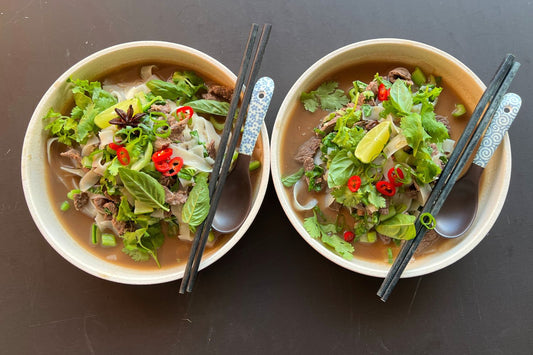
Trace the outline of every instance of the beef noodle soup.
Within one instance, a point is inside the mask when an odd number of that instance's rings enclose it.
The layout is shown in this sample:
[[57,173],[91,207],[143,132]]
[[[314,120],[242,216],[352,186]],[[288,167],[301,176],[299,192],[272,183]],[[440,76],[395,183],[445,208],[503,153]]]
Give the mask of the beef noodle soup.
[[[151,63],[126,67],[91,81],[81,78],[70,78],[75,102],[66,103],[61,111],[50,110],[44,121],[49,137],[47,144],[48,165],[47,186],[57,215],[64,227],[74,239],[92,253],[113,263],[130,267],[149,269],[171,267],[186,261],[195,230],[205,218],[209,209],[208,181],[220,140],[220,134],[233,92],[231,78],[215,78],[164,63]],[[253,186],[257,186],[261,168],[262,145],[259,139],[252,157],[253,166],[260,167],[251,173]],[[213,253],[232,236],[211,232],[205,254]]]
[[[293,207],[299,214],[305,228],[313,238],[320,239],[325,246],[347,259],[356,258],[391,263],[405,240],[414,238],[414,223],[453,147],[454,143],[460,136],[469,115],[446,79],[438,77],[438,73],[425,73],[418,68],[404,68],[402,63],[372,62],[343,69],[315,81],[301,97],[301,101],[291,113],[282,141],[280,167],[283,185],[292,196]],[[433,231],[429,231],[415,255],[419,257],[450,247],[449,241],[440,237]],[[433,216],[424,216],[429,222]]]

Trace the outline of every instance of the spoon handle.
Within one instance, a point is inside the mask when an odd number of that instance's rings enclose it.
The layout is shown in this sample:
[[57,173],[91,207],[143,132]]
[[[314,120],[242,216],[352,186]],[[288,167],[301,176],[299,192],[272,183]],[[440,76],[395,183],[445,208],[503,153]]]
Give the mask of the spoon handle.
[[479,148],[473,161],[473,163],[483,168],[485,168],[490,159],[502,140],[507,131],[516,117],[521,106],[521,97],[513,93],[507,93],[503,98],[482,140]]
[[251,156],[262,125],[268,109],[274,90],[274,81],[268,77],[261,77],[256,83],[253,90],[251,99],[248,110],[247,116],[239,150],[239,153],[242,154]]

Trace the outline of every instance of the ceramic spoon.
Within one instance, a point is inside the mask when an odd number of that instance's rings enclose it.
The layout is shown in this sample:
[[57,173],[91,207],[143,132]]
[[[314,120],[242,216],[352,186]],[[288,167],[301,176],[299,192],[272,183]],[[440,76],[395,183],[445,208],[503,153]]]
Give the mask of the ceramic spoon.
[[230,233],[238,229],[244,221],[248,214],[252,203],[253,194],[249,171],[249,166],[252,154],[273,94],[274,88],[274,83],[272,79],[267,77],[262,77],[257,82],[253,90],[239,149],[239,153],[233,169],[226,179],[212,224],[213,228],[222,233]]
[[484,169],[515,118],[521,106],[521,99],[517,94],[509,93],[504,96],[481,142],[472,164],[467,172],[461,179],[457,180],[449,195],[435,218],[436,222],[435,231],[442,236],[448,238],[456,238],[464,234],[472,223],[477,212],[478,200],[478,194],[480,178]]

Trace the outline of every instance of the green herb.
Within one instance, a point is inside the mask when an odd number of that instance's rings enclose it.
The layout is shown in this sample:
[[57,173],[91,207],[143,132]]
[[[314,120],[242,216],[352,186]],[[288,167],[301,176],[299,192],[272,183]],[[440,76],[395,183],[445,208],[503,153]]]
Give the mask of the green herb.
[[345,185],[350,177],[355,174],[357,168],[356,159],[351,151],[347,150],[341,150],[335,155],[330,163],[329,168],[327,172],[328,176],[327,177],[328,186],[331,188]]
[[430,230],[435,228],[436,225],[436,221],[434,216],[430,213],[426,212],[426,213],[421,214],[419,218],[420,221],[423,226]]
[[418,150],[422,145],[425,139],[430,137],[423,128],[421,118],[419,114],[415,113],[411,113],[401,119],[401,128],[404,135],[409,145],[413,150],[413,155],[417,155],[416,154]]
[[187,94],[179,90],[176,84],[157,79],[147,81],[146,85],[151,91],[155,95],[160,96],[164,99],[175,100],[179,97]]
[[91,227],[91,240],[92,244],[97,245],[98,243],[99,236],[100,232],[96,223],[93,223]]
[[187,105],[193,108],[194,111],[198,113],[203,113],[216,115],[221,116],[227,116],[229,111],[230,105],[228,102],[225,102],[213,100],[200,99],[200,100],[191,101],[187,102]]
[[402,115],[406,115],[410,113],[412,107],[413,101],[411,92],[403,80],[396,80],[392,85],[390,89],[390,93],[389,100],[392,104],[395,109]]
[[60,206],[60,210],[64,212],[69,210],[70,208],[70,203],[68,201],[64,201]]
[[67,197],[72,200],[74,199],[74,195],[82,193],[80,192],[82,191],[78,189],[74,189],[72,190],[67,193]]
[[122,235],[124,248],[121,250],[135,261],[148,261],[152,257],[159,268],[160,266],[157,256],[157,249],[161,246],[164,239],[161,234],[154,233],[155,238],[151,238],[151,236],[148,232],[148,228],[140,228],[133,232],[127,232]]
[[184,167],[179,171],[178,176],[181,180],[182,179],[189,181],[191,181],[196,174],[197,174],[197,170],[194,168],[188,167]]
[[362,105],[362,109],[361,107],[364,116],[367,117],[371,116],[373,109],[373,107],[367,104]]
[[343,90],[337,88],[339,84],[336,82],[326,82],[322,84],[315,90],[308,93],[302,93],[300,98],[304,105],[305,109],[311,112],[315,112],[317,108],[321,107],[323,110],[330,111],[338,110],[348,103],[349,101]]
[[118,212],[116,216],[116,220],[119,221],[134,221],[136,220],[136,216],[133,212],[127,199],[125,196],[121,196],[121,201],[119,205]]
[[365,91],[368,85],[361,81],[357,80],[353,82],[353,86],[357,91],[361,93]]
[[316,211],[313,211],[313,216],[311,217],[305,218],[303,225],[312,238],[316,239],[321,238],[322,242],[327,245],[335,249],[335,251],[345,259],[350,260],[353,258],[353,253],[354,249],[353,245],[345,241],[336,234],[336,228],[335,224],[321,224],[318,220]]
[[207,175],[202,173],[197,176],[194,187],[192,189],[183,207],[182,216],[183,221],[193,228],[199,226],[207,216],[210,207],[209,194],[209,189],[207,181]]
[[416,220],[416,217],[412,215],[402,214],[398,214],[393,217],[383,222],[376,226],[376,231],[381,234],[389,237],[395,239],[401,239],[408,240],[413,239],[416,235],[416,230],[414,224]]
[[314,191],[318,192],[322,190],[322,184],[317,180],[319,179],[323,176],[324,170],[321,166],[317,165],[315,165],[313,169],[305,172],[306,177],[309,179],[309,183],[308,190],[310,191]]
[[219,122],[213,117],[212,116],[209,120],[213,125],[216,130],[218,131],[222,131],[224,128],[225,124],[221,122]]
[[301,168],[296,172],[290,175],[283,177],[282,177],[281,181],[284,186],[287,187],[292,187],[304,174],[304,168]]
[[156,208],[160,208],[166,211],[170,210],[164,205],[165,201],[165,191],[158,181],[149,175],[143,172],[139,172],[125,168],[118,168],[118,174],[125,187],[134,198],[147,205]]

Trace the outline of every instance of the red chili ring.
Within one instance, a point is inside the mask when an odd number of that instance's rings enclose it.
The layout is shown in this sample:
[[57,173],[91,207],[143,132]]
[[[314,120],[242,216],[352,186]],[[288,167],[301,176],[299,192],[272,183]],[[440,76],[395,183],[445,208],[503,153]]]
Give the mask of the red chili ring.
[[348,189],[352,192],[355,192],[360,188],[361,184],[361,179],[358,175],[354,175],[349,178],[347,184]]
[[395,194],[396,190],[395,186],[391,183],[387,181],[379,181],[376,185],[376,187],[377,191],[386,196],[392,196]]
[[123,147],[119,147],[117,150],[117,159],[119,160],[120,164],[125,166],[130,164],[130,159],[129,152]]
[[164,161],[154,162],[155,169],[160,172],[163,173],[167,172],[170,168],[170,164],[166,160]]
[[[182,106],[176,110],[176,115],[177,117],[180,121],[184,119],[191,119],[194,113],[194,111],[192,107],[188,106]],[[184,114],[184,118],[180,118],[180,114]]]
[[174,157],[169,163],[169,169],[165,172],[163,172],[163,175],[168,176],[173,176],[177,175],[183,166],[184,163],[182,158],[180,157]]
[[169,159],[173,152],[171,148],[167,148],[160,150],[153,153],[152,157],[152,161],[155,163],[166,161]]
[[351,231],[345,231],[343,237],[346,242],[351,242],[355,238],[355,234]]
[[403,180],[405,175],[399,166],[398,168],[392,167],[394,168],[390,168],[387,174],[389,182],[391,182],[395,187],[403,185],[403,182],[399,181],[398,180],[398,179]]

